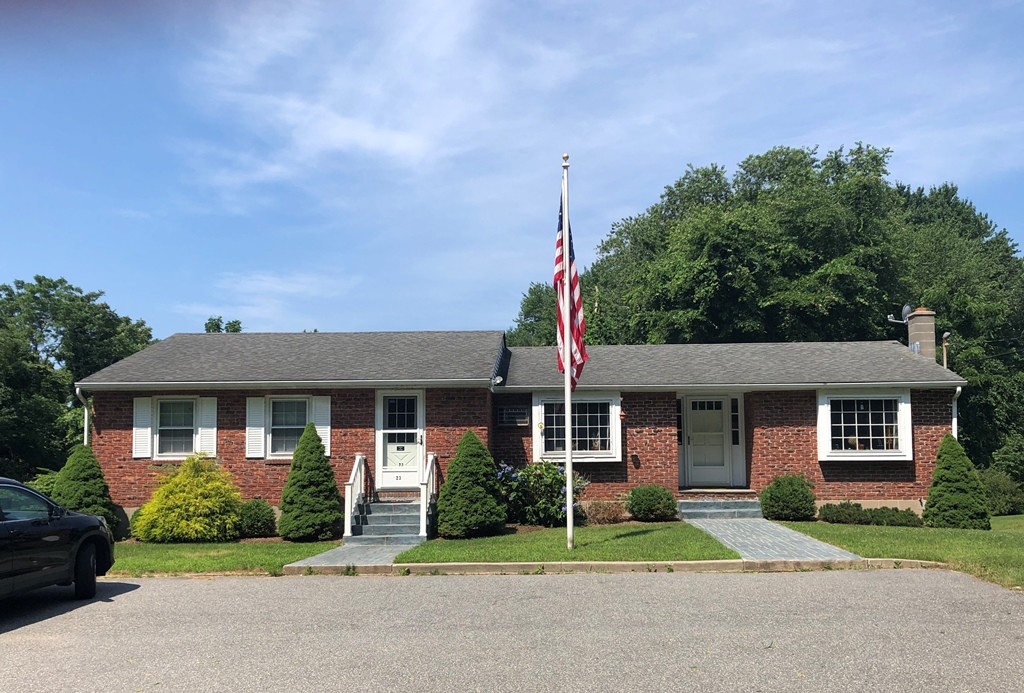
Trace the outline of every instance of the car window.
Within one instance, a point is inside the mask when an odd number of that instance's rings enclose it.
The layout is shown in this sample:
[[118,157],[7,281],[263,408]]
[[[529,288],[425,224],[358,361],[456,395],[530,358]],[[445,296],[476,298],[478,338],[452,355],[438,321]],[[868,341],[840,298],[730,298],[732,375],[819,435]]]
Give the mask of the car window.
[[0,486],[0,509],[5,520],[26,520],[49,519],[50,505],[43,499],[22,489],[6,486]]

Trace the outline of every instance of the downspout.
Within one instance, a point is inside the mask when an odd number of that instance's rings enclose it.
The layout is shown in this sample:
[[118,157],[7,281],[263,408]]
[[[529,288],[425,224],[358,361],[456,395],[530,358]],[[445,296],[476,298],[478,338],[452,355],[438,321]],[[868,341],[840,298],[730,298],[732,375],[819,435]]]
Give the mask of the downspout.
[[[76,386],[75,391],[76,396],[83,405],[83,417],[84,421],[83,444],[89,446],[90,417],[89,416],[89,405],[87,400],[83,395],[80,387]],[[954,422],[955,420],[955,405],[954,403]],[[954,424],[954,436],[955,434],[955,422]]]
[[962,386],[957,386],[952,403],[952,434],[954,438],[958,438],[958,399],[962,392]]

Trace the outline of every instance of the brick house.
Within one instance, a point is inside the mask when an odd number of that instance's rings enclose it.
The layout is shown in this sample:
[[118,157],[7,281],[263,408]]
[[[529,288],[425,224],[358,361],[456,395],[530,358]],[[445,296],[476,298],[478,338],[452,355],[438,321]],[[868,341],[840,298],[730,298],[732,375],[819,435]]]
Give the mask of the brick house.
[[[418,489],[430,458],[442,477],[464,431],[476,431],[498,460],[517,465],[565,456],[561,383],[553,347],[508,348],[500,331],[446,332],[251,334],[177,334],[78,382],[76,387],[93,399],[87,434],[117,503],[129,510],[147,501],[162,468],[198,450],[212,454],[232,474],[245,497],[261,497],[278,504],[297,438],[308,421],[316,424],[340,485],[348,480],[362,455],[369,491],[400,494]],[[586,499],[613,499],[636,485],[657,483],[684,497],[754,495],[780,474],[800,471],[813,482],[818,500],[851,500],[919,509],[927,494],[939,441],[957,426],[956,400],[965,381],[935,362],[934,340],[924,339],[919,354],[896,342],[795,343],[590,346],[590,358],[573,399],[573,457],[576,470],[591,480]],[[910,321],[929,320],[934,337],[934,314],[919,312]]]

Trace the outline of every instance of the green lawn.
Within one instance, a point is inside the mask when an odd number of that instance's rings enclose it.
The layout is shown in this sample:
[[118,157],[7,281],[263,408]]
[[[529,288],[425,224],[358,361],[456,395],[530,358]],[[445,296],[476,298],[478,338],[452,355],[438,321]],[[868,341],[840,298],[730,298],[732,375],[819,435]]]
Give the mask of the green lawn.
[[296,543],[286,542],[248,542],[224,543],[166,544],[120,542],[115,547],[115,563],[109,575],[134,577],[157,574],[229,573],[281,575],[283,566],[338,546],[338,542]]
[[866,557],[879,558],[902,558],[945,562],[952,568],[1007,587],[1024,586],[1024,515],[992,518],[992,531],[844,525],[815,522],[792,522],[782,523],[791,528]]
[[493,537],[459,540],[432,540],[404,552],[395,559],[395,563],[510,562],[604,561],[631,561],[644,562],[737,559],[739,555],[720,544],[702,531],[682,522],[652,524],[633,523],[576,528],[575,533],[576,548],[571,552],[566,548],[566,531],[564,527],[521,532]]

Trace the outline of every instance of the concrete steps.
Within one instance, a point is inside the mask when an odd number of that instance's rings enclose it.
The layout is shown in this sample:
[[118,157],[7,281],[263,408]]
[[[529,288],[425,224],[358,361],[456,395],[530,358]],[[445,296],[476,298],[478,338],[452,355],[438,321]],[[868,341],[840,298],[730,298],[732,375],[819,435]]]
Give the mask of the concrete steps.
[[344,545],[382,546],[395,545],[416,545],[426,541],[424,537],[419,536],[420,506],[419,502],[389,501],[358,504],[356,508],[356,514],[353,518],[353,536],[344,538]]
[[681,519],[716,519],[739,518],[761,518],[762,514],[759,501],[755,499],[749,500],[683,500],[677,501],[678,512]]

